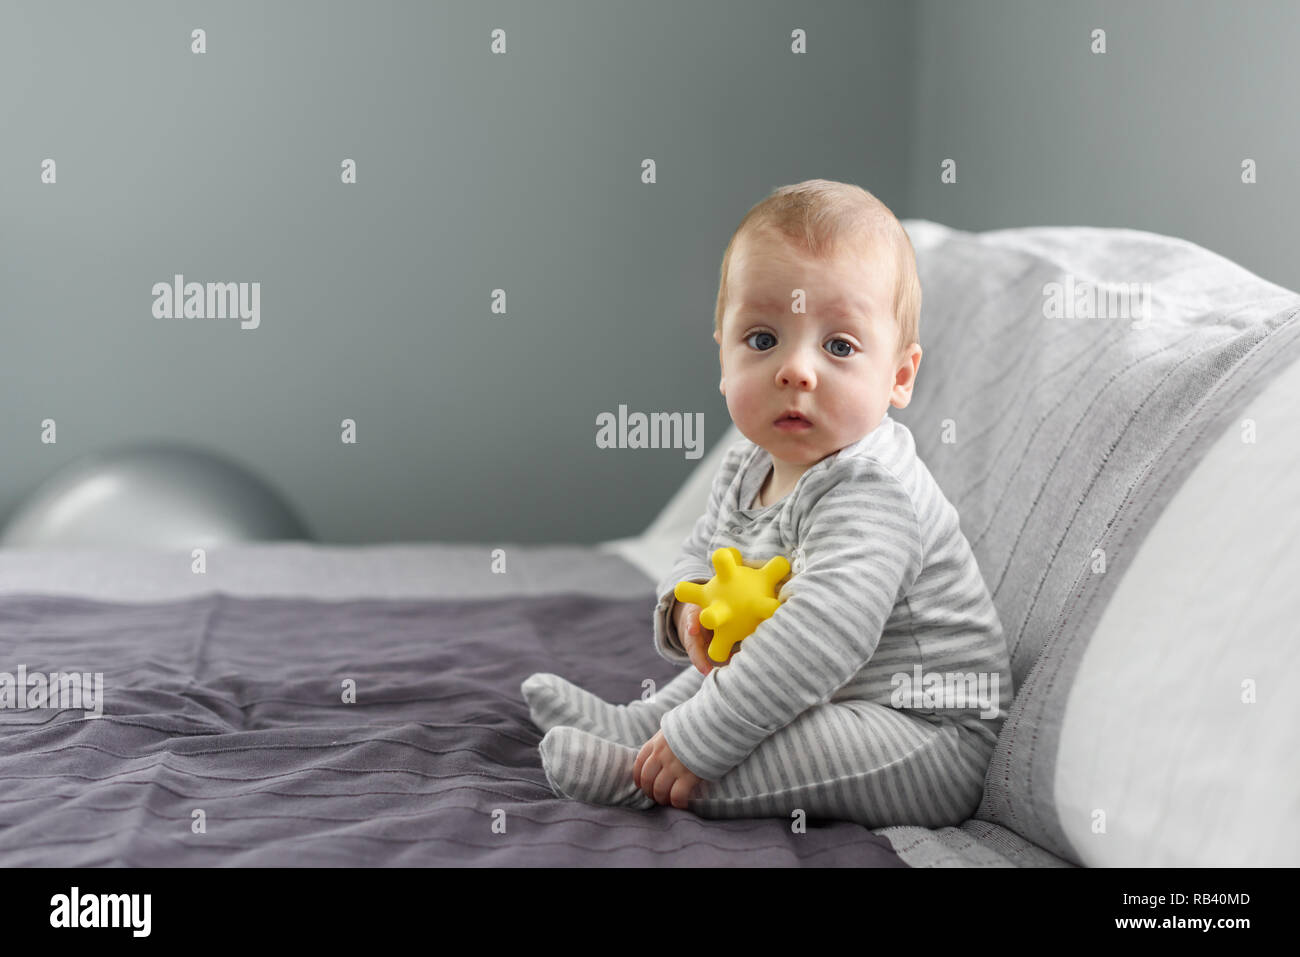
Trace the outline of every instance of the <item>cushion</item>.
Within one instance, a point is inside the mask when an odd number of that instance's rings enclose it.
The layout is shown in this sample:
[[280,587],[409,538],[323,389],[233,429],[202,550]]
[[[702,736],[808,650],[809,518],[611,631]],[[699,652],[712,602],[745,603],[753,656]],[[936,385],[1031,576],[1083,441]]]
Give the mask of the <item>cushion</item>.
[[[1279,374],[1221,434],[1160,515],[1119,584],[1083,654],[1064,711],[1056,762],[1055,805],[1064,833],[1085,863],[1108,866],[1295,866],[1300,863],[1300,797],[1294,762],[1282,756],[1300,754],[1300,732],[1291,691],[1300,675],[1300,648],[1294,640],[1299,604],[1290,583],[1300,579],[1300,517],[1293,478],[1300,456],[1300,361]],[[1105,831],[1092,827],[1096,809],[1107,811]],[[1258,441],[1242,440],[1254,427]]]
[[[1191,242],[1133,230],[1080,227],[1024,228],[973,234],[914,219],[904,223],[914,241],[924,293],[921,372],[911,405],[890,414],[911,428],[920,455],[957,509],[1007,632],[1017,695],[995,750],[977,819],[999,824],[1072,863],[1169,859],[1179,845],[1183,862],[1220,863],[1199,841],[1210,827],[1255,833],[1249,847],[1260,848],[1259,832],[1288,827],[1280,817],[1246,820],[1261,804],[1248,790],[1286,786],[1286,762],[1253,759],[1273,708],[1242,703],[1242,681],[1254,677],[1278,690],[1281,640],[1271,626],[1244,635],[1222,627],[1245,613],[1251,592],[1222,590],[1213,560],[1200,567],[1210,579],[1188,580],[1147,561],[1126,594],[1146,593],[1141,616],[1130,601],[1099,626],[1158,518],[1217,441],[1241,443],[1239,423],[1253,400],[1300,356],[1300,297]],[[1151,620],[1186,596],[1190,585],[1219,611],[1192,624],[1175,645]],[[1259,544],[1241,537],[1211,539],[1212,521],[1195,535],[1201,549],[1214,549],[1219,572]],[[1136,780],[1124,776],[1160,747],[1178,754],[1186,772],[1162,781],[1171,764],[1157,764]],[[1145,289],[1129,302],[1147,308],[1123,313],[1114,291],[1130,284]],[[1192,750],[1249,739],[1244,749],[1227,746],[1188,764]],[[1213,742],[1188,737],[1218,723]],[[1169,822],[1163,836],[1150,836],[1155,818]],[[1238,514],[1262,504],[1239,495]],[[1073,308],[1060,309],[1060,291],[1070,291]],[[1264,430],[1276,443],[1277,423]]]

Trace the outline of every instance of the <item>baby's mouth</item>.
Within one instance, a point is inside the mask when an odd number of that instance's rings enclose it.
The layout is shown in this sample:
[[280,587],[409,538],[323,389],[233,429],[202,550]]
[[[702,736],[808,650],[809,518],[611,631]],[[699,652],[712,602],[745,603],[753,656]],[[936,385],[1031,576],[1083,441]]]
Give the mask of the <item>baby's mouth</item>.
[[775,420],[773,424],[778,427],[791,428],[812,427],[811,421],[801,415],[793,414],[784,414]]

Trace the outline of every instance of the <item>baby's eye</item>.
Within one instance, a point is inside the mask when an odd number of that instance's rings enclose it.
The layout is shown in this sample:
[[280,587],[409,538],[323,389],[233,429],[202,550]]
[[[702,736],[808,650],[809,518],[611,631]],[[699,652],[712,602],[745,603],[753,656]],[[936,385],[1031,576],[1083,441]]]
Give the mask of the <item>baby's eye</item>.
[[842,344],[848,347],[849,352],[838,352],[832,351],[832,354],[838,357],[848,357],[852,355],[855,350],[853,344],[843,339],[834,339],[829,342],[828,345],[832,345],[836,343]]
[[[757,337],[763,336],[772,340],[773,346],[775,343],[775,337],[770,332],[764,331],[758,331],[747,337],[745,341],[748,343]],[[767,351],[771,346],[764,348],[753,346],[758,351]]]

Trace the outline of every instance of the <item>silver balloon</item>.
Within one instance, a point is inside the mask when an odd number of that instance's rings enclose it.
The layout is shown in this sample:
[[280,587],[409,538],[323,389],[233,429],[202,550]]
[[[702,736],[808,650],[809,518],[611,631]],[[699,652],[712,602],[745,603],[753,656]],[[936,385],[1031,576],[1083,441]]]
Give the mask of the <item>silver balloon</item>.
[[41,485],[13,514],[0,537],[0,545],[8,547],[59,545],[134,545],[167,548],[207,547],[232,541],[310,539],[310,534],[286,501],[261,479],[233,462],[206,451],[174,445],[146,445],[93,454],[67,466]]

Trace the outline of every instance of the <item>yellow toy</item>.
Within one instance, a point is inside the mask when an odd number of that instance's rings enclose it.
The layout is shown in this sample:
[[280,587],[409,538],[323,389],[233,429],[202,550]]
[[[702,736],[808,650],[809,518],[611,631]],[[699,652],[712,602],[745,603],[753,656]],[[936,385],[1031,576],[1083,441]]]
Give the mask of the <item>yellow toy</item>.
[[722,547],[712,553],[712,563],[716,573],[709,582],[702,584],[692,581],[679,582],[674,589],[674,596],[681,602],[699,604],[702,609],[699,619],[702,626],[715,632],[707,652],[711,660],[720,663],[728,660],[734,646],[750,635],[761,622],[771,617],[782,602],[776,598],[777,585],[790,571],[789,561],[781,555],[774,556],[761,568],[752,568],[743,564],[741,553],[735,547]]

